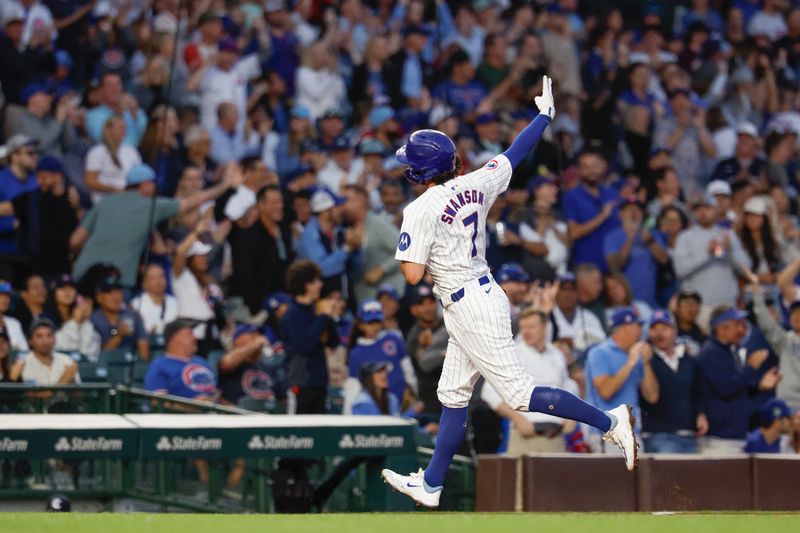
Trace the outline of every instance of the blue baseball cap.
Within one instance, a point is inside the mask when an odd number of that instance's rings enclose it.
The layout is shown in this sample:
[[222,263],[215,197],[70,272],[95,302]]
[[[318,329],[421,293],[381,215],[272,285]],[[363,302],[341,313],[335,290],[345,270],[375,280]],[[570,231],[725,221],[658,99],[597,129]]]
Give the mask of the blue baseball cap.
[[386,149],[382,143],[376,139],[369,138],[361,141],[359,145],[359,151],[362,156],[369,155],[376,155],[385,156],[386,152]]
[[381,304],[375,300],[367,300],[360,305],[358,314],[359,320],[363,322],[382,321],[384,320],[384,316]]
[[301,153],[314,152],[322,152],[324,151],[317,141],[313,139],[304,139],[300,145],[300,149]]
[[285,182],[289,183],[309,172],[313,172],[315,170],[310,165],[302,164],[294,170],[288,173],[285,178]]
[[281,306],[279,305],[288,304],[291,302],[291,297],[287,293],[283,292],[276,292],[267,296],[264,306],[267,309],[271,312],[273,312]]
[[291,117],[294,118],[310,119],[311,117],[310,111],[307,107],[300,105],[295,105],[291,110]]
[[558,276],[558,280],[561,285],[569,283],[573,284],[576,283],[576,278],[575,274],[569,271],[566,271]]
[[436,298],[430,286],[424,283],[421,283],[417,285],[410,288],[409,299],[411,305],[419,304],[420,303],[427,298],[436,299]]
[[530,281],[530,277],[520,264],[516,263],[506,263],[499,268],[497,272],[496,278],[499,283],[512,282],[522,282],[524,283]]
[[533,178],[529,183],[528,188],[529,192],[534,192],[544,185],[552,185],[558,187],[558,183],[554,178],[547,176],[542,175],[538,175]]
[[339,136],[332,142],[331,147],[331,151],[341,151],[353,149],[350,143],[344,136]]
[[794,414],[785,401],[779,398],[772,398],[763,405],[760,410],[760,415],[761,419],[764,424],[770,424],[781,418],[791,417]]
[[726,322],[732,321],[736,321],[745,320],[748,316],[746,312],[739,309],[735,307],[730,307],[712,320],[711,320],[710,324],[712,328],[722,324]]
[[147,164],[141,163],[131,168],[126,177],[126,186],[131,186],[155,180],[156,176],[155,171]]
[[659,309],[652,312],[649,323],[650,328],[651,327],[656,324],[664,324],[675,327],[675,321],[673,315],[667,310],[663,309]]
[[8,282],[4,280],[0,280],[0,294],[5,294],[9,295],[13,294],[13,290],[12,285]]
[[373,374],[380,371],[385,370],[392,370],[392,364],[386,361],[377,361],[371,360],[363,363],[359,370],[359,377],[362,382],[369,378]]
[[39,159],[38,163],[36,167],[36,171],[40,171],[53,172],[63,173],[64,171],[63,165],[59,159],[53,156],[48,155]]
[[642,321],[638,313],[635,308],[628,306],[617,309],[611,316],[609,322],[609,329],[613,330],[619,327],[630,324],[635,324],[642,325]]
[[232,338],[233,341],[236,341],[241,335],[249,333],[255,333],[259,331],[258,327],[254,325],[250,324],[240,324],[235,327],[234,332]]
[[488,112],[479,115],[476,117],[475,124],[478,125],[496,122],[499,120],[496,114],[492,112]]
[[369,114],[369,119],[370,127],[374,129],[380,126],[390,120],[394,117],[394,110],[390,106],[385,105],[379,106],[371,110]]
[[386,283],[379,286],[376,295],[378,299],[382,296],[386,295],[390,296],[393,300],[399,301],[400,299],[399,293],[393,285]]
[[62,66],[68,69],[71,69],[73,65],[73,60],[71,56],[67,51],[62,49],[55,50],[55,58],[58,65]]
[[35,83],[30,83],[25,86],[20,93],[20,99],[27,104],[28,100],[33,96],[38,93],[51,94],[47,87],[43,84],[33,82]]

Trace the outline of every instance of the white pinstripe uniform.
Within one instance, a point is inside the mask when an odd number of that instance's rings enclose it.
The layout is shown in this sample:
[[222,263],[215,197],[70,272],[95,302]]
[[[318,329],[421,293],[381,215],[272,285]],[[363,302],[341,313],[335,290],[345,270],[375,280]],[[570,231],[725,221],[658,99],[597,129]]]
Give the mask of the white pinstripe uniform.
[[[498,196],[507,189],[513,170],[509,161],[504,155],[499,155],[479,170],[430,188],[405,208],[396,259],[425,265],[434,280],[434,292],[444,305],[444,320],[450,339],[438,388],[438,397],[443,405],[453,408],[467,407],[475,382],[481,374],[512,408],[527,411],[534,385],[534,379],[523,370],[515,350],[511,331],[509,302],[504,292],[491,278],[485,255],[486,238],[485,233],[487,213]],[[488,283],[481,284],[480,279],[489,276]],[[463,289],[462,298],[452,298]]]

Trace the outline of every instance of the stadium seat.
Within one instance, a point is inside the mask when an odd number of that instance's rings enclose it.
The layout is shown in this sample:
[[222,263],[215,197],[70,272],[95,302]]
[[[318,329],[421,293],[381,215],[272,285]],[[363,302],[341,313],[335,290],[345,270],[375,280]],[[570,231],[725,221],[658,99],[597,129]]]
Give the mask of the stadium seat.
[[129,365],[135,360],[135,354],[127,349],[117,349],[115,350],[107,350],[100,352],[98,362],[103,365]]
[[252,411],[274,413],[277,408],[277,403],[273,400],[260,400],[248,397],[249,396],[244,396],[238,400],[238,407]]
[[82,383],[102,383],[108,381],[108,372],[107,367],[90,362],[80,362],[78,365],[78,372]]

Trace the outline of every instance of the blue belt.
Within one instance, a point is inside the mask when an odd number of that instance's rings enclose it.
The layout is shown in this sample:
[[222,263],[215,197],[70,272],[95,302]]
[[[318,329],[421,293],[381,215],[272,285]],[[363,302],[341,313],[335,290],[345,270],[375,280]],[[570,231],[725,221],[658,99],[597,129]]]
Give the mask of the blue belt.
[[[465,288],[463,287],[449,296],[454,304],[455,303],[462,299],[465,295]],[[485,275],[478,279],[480,286],[485,285],[491,282],[489,275]]]

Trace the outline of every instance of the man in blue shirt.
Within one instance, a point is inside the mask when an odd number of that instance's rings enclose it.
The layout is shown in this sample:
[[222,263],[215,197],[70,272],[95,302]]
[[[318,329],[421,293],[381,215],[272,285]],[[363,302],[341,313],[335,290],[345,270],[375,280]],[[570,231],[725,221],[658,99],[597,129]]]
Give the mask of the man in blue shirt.
[[[8,152],[9,163],[7,168],[0,172],[0,202],[10,201],[24,193],[31,192],[37,189],[37,184],[34,173],[38,160],[36,149],[37,141],[25,135],[17,134],[9,139],[5,146]],[[0,221],[0,254],[12,254],[17,253],[15,216],[1,216]],[[11,272],[1,271],[0,276],[11,278]],[[6,263],[3,259],[0,263]]]
[[608,269],[603,251],[603,243],[606,235],[619,226],[617,207],[620,198],[616,190],[602,184],[607,168],[606,162],[600,151],[588,150],[580,154],[578,160],[578,168],[581,178],[581,184],[565,193],[563,199],[564,214],[568,222],[568,233],[573,245],[571,263],[575,265],[586,263],[595,264],[604,274]]
[[157,394],[167,394],[197,400],[215,401],[217,394],[216,376],[206,360],[196,355],[197,343],[192,331],[193,321],[178,319],[166,325],[164,329],[164,336],[166,344],[166,351],[165,356],[156,358],[149,366],[145,378],[145,389]]
[[792,420],[793,413],[785,402],[778,398],[773,398],[765,403],[760,410],[760,427],[748,434],[744,452],[749,453],[780,453],[781,436],[791,432],[793,427]]
[[475,111],[481,102],[487,95],[486,87],[475,79],[475,68],[466,52],[459,50],[453,53],[448,62],[450,77],[434,88],[432,96],[454,108],[459,114],[464,115],[466,120],[470,122],[474,119]]
[[652,233],[642,225],[644,218],[644,212],[636,197],[625,199],[619,210],[621,226],[608,233],[603,242],[603,251],[607,265],[613,271],[620,271],[625,274],[630,284],[634,299],[644,301],[652,307],[656,307],[656,284],[659,265],[667,264],[669,260],[663,239],[659,233]]
[[[659,384],[651,367],[652,351],[647,343],[640,340],[642,336],[642,323],[635,309],[631,307],[625,307],[615,311],[609,322],[610,336],[607,340],[591,348],[588,353],[585,367],[587,400],[598,408],[606,410],[620,404],[632,405],[637,422],[640,418],[639,411],[639,394],[650,404],[657,403],[659,396]],[[605,452],[604,443],[599,432],[595,431],[590,436],[593,450]]]
[[130,146],[137,147],[144,133],[147,125],[147,115],[144,111],[139,109],[137,101],[133,96],[124,93],[123,83],[120,75],[112,72],[107,72],[101,77],[100,92],[102,104],[89,110],[86,114],[86,131],[95,143],[101,143],[105,122],[113,115],[123,116],[126,127],[126,133],[122,143]]

